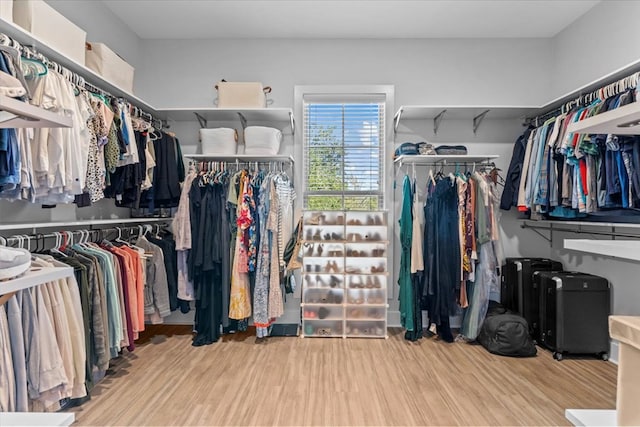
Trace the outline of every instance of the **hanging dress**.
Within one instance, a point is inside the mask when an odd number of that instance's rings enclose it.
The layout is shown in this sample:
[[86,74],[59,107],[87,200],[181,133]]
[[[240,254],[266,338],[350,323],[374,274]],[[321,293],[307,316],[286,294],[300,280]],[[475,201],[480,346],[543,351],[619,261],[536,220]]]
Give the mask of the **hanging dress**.
[[411,211],[412,207],[411,186],[409,177],[405,176],[403,182],[403,196],[401,216],[399,221],[400,227],[400,234],[401,252],[399,276],[398,280],[399,288],[399,299],[400,305],[401,325],[408,331],[413,331],[414,325],[414,301],[413,288],[411,278],[411,267],[412,225],[412,216]]
[[236,238],[232,270],[230,300],[229,313],[229,318],[239,320],[245,319],[251,316],[250,288],[249,284],[247,250],[245,240],[245,233],[251,223],[250,211],[247,203],[250,196],[249,192],[251,191],[246,172],[240,177],[240,183],[237,225],[238,227]]

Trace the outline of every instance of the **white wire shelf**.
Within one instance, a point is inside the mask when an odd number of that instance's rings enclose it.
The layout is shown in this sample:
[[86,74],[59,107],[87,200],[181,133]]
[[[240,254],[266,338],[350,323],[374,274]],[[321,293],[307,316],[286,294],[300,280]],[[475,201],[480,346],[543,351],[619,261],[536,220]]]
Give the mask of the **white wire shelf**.
[[394,159],[394,163],[401,165],[404,164],[431,165],[454,165],[464,163],[464,164],[488,162],[495,159],[499,158],[499,155],[401,155]]
[[188,155],[184,155],[184,157],[192,160],[203,161],[244,162],[258,162],[262,163],[275,162],[284,162],[294,164],[295,160],[292,155],[276,155],[268,156],[240,155],[221,155],[199,154],[192,154]]
[[5,230],[19,230],[51,228],[58,229],[63,229],[67,227],[76,227],[91,226],[128,224],[165,222],[170,221],[174,218],[126,218],[124,219],[93,219],[59,222],[27,223],[10,223],[0,224],[0,231]]

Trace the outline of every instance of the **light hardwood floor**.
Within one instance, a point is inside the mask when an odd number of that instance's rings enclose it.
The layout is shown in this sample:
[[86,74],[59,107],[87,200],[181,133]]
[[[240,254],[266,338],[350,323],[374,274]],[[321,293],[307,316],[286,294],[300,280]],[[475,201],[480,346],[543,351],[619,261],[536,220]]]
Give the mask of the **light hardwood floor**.
[[549,352],[539,349],[538,357],[522,359],[493,356],[480,346],[461,343],[449,344],[432,339],[424,339],[417,343],[406,342],[400,330],[391,330],[389,340],[365,339],[271,338],[265,343],[255,344],[255,337],[245,334],[226,337],[224,341],[205,347],[191,347],[191,336],[175,329],[171,334],[160,333],[148,339],[133,352],[117,360],[110,374],[94,389],[91,401],[76,410],[76,425],[370,425],[569,425],[563,414],[566,408],[614,409],[617,371],[615,364],[589,358],[554,361]]

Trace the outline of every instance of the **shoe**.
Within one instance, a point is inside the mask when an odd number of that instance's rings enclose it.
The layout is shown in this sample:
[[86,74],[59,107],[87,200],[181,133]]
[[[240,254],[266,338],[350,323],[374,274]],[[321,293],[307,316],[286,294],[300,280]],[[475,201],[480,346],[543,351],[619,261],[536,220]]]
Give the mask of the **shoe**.
[[316,230],[316,231],[313,236],[313,240],[321,240],[321,232],[320,230]]
[[336,219],[336,225],[344,225],[344,217],[342,215],[338,215]]
[[366,285],[365,283],[366,288],[370,288],[369,289],[374,287],[372,278],[371,276],[367,276],[366,281]]
[[323,245],[321,244],[319,245],[318,246],[317,252],[319,257],[322,256],[323,250]]
[[306,256],[310,256],[309,257],[313,255],[313,245],[309,244],[305,244],[306,248],[307,246],[308,248],[306,252]]
[[319,319],[323,319],[327,318],[330,314],[330,310],[325,307],[320,307],[318,311],[318,317]]
[[326,233],[324,236],[324,240],[331,240],[331,235],[330,233]]
[[24,96],[27,92],[20,81],[16,78],[6,72],[0,71],[0,94],[9,97],[14,98]]
[[366,221],[366,225],[374,225],[375,221],[373,217],[370,215],[368,215]]
[[325,284],[320,275],[316,275],[316,286],[319,287],[325,287]]
[[341,283],[341,282],[337,276],[332,275],[330,278],[330,287],[333,288],[338,287]]
[[342,240],[342,235],[338,233],[331,233],[331,239],[337,241]]
[[378,276],[373,276],[373,287],[376,288],[380,288],[382,287],[380,279]]
[[11,248],[3,246],[0,246],[0,280],[5,280],[14,278],[29,270],[31,263],[31,255],[29,251],[21,248]]

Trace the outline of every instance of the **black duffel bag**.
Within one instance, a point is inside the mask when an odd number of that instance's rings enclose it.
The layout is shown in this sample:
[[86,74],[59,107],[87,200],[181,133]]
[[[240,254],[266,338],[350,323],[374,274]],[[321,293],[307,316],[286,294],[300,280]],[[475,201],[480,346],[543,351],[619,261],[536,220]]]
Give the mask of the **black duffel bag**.
[[505,309],[498,303],[490,301],[490,306],[486,317],[477,338],[478,342],[491,353],[505,356],[518,357],[532,357],[537,354],[537,350],[529,332],[528,322],[521,316],[513,313]]

